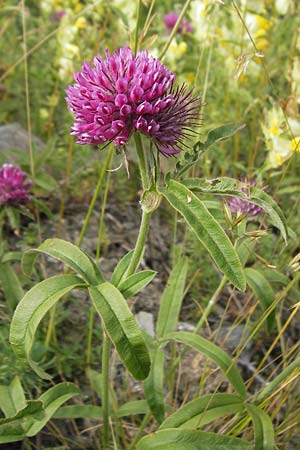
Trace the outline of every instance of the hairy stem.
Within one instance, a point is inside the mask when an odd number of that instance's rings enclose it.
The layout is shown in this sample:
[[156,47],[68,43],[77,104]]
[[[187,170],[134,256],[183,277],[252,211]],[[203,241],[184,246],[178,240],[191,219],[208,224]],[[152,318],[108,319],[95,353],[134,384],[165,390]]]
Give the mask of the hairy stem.
[[106,334],[105,329],[103,332],[102,361],[102,399],[103,421],[103,450],[109,450],[109,437],[110,433],[109,426],[109,373],[110,351],[110,341]]

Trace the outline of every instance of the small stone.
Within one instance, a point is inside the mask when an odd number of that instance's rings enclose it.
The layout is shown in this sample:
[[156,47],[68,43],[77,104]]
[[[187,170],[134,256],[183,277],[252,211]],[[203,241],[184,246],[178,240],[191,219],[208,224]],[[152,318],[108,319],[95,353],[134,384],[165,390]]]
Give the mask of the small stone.
[[153,337],[155,336],[154,325],[154,321],[153,314],[148,312],[142,311],[141,311],[135,315],[135,317],[139,325],[143,331],[147,333]]

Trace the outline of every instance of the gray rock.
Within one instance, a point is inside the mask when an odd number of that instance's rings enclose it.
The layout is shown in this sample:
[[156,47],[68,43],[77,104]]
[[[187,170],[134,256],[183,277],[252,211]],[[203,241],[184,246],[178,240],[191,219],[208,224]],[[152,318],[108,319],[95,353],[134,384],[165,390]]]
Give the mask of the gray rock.
[[[10,124],[0,126],[0,151],[4,151],[17,148],[25,151],[29,151],[29,136],[27,132],[19,123],[15,122]],[[42,140],[35,136],[32,136],[32,142],[35,149],[39,150],[43,149],[45,145]]]
[[153,337],[155,336],[154,325],[154,321],[153,314],[143,311],[141,311],[135,315],[135,317],[141,329]]

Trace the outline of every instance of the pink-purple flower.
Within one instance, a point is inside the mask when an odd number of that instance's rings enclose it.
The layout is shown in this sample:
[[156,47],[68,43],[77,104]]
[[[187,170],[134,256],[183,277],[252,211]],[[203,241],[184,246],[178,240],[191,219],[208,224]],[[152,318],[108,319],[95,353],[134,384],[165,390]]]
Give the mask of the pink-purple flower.
[[[227,202],[232,213],[236,214],[239,213],[244,215],[248,215],[255,216],[260,214],[264,212],[262,208],[255,204],[249,201],[236,197],[228,197]],[[249,189],[247,186],[252,187],[250,186],[255,186],[255,182],[245,181],[245,187],[241,188],[241,192],[242,192],[248,196],[249,196]]]
[[[170,12],[164,16],[163,21],[165,25],[170,33],[173,29],[177,21],[179,16],[178,14],[174,12]],[[193,31],[193,27],[192,24],[185,19],[183,19],[180,24],[177,30],[178,34],[184,33],[188,33]]]
[[28,175],[18,167],[11,164],[4,164],[0,169],[0,205],[16,205],[24,203],[28,201],[31,197],[29,193],[29,189],[32,184],[32,181],[26,179]]
[[129,47],[122,47],[111,55],[106,49],[104,58],[97,55],[94,59],[94,69],[85,61],[80,72],[74,74],[75,84],[67,89],[67,103],[75,118],[74,124],[71,129],[71,134],[77,137],[77,143],[96,145],[112,141],[116,147],[126,145],[132,133],[138,131],[150,137],[160,152],[166,154],[174,154],[179,153],[184,145],[184,140],[189,136],[191,129],[199,114],[200,99],[194,96],[183,85],[179,88],[174,87],[175,74],[168,70],[159,60],[148,55],[148,51],[139,51],[135,57]]

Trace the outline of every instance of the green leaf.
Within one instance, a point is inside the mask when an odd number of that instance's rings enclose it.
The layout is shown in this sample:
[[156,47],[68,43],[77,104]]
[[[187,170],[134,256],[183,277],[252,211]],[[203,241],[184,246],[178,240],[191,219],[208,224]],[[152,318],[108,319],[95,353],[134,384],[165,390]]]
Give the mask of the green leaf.
[[161,430],[142,438],[137,445],[137,450],[250,450],[250,444],[243,440],[242,439],[200,431],[175,429],[174,427],[169,429]]
[[150,270],[144,270],[127,277],[123,282],[119,283],[118,288],[126,300],[139,292],[149,284],[155,276],[157,272]]
[[126,301],[118,289],[110,283],[106,282],[96,287],[90,287],[89,290],[93,304],[103,321],[106,330],[110,338],[114,344],[123,362],[127,368],[136,379],[145,379],[148,375],[150,368],[150,360],[149,355],[142,333],[135,320],[128,306]]
[[44,417],[39,420],[35,420],[31,427],[26,431],[26,436],[30,437],[36,435],[46,424],[61,406],[64,403],[75,396],[80,395],[80,390],[75,384],[68,382],[64,382],[56,385],[49,389],[44,393],[40,396],[39,400],[42,402],[44,411]]
[[[245,408],[241,398],[234,395],[223,393],[217,393],[213,394],[209,394],[191,401],[187,403],[166,419],[161,425],[159,429],[174,428],[178,428],[194,418],[199,424],[204,425],[201,421],[208,414],[212,415],[213,419],[219,416],[220,410],[221,408],[222,415],[227,415],[242,411]],[[195,427],[199,426],[195,421],[193,426]],[[217,412],[217,416],[213,415],[216,410]]]
[[163,422],[165,410],[164,397],[164,387],[163,383],[164,375],[164,353],[161,349],[156,349],[151,352],[151,367],[150,372],[148,378],[144,382],[144,390],[146,399],[153,414],[159,423]]
[[19,441],[19,440],[23,440],[26,436],[26,431],[30,425],[35,421],[33,420],[39,420],[43,415],[43,403],[40,401],[28,401],[26,406],[15,415],[16,416],[0,419],[0,444]]
[[193,333],[185,332],[173,332],[166,336],[162,340],[162,342],[168,340],[174,340],[190,347],[206,356],[217,364],[222,370],[234,388],[243,400],[246,398],[246,387],[237,368],[229,355],[217,346],[206,339]]
[[19,230],[20,226],[20,214],[18,210],[16,208],[12,207],[6,207],[5,210],[5,212],[9,221],[10,226],[12,230]]
[[92,405],[70,405],[61,407],[54,413],[53,418],[56,419],[70,419],[87,418],[94,419],[92,418],[98,419],[102,417],[102,408],[98,406]]
[[204,143],[200,141],[196,142],[191,153],[186,152],[183,163],[182,160],[176,164],[177,173],[176,174],[176,178],[178,178],[198,161],[203,153],[211,146],[229,138],[245,127],[245,124],[233,124],[229,123],[218,127],[209,131],[205,142]]
[[126,416],[133,415],[146,414],[149,410],[148,404],[146,400],[138,400],[134,401],[131,401],[124,404],[116,411],[116,417],[120,418]]
[[0,282],[7,302],[11,311],[13,311],[20,300],[23,297],[24,293],[22,286],[18,277],[13,268],[7,263],[0,263]]
[[186,279],[188,264],[186,259],[180,258],[179,260],[171,272],[166,286],[163,293],[160,304],[159,312],[156,329],[157,337],[159,338],[165,336],[166,334],[175,330],[177,324],[181,306],[184,296],[184,290]]
[[[255,204],[261,207],[269,216],[271,221],[280,231],[285,241],[287,240],[287,227],[284,215],[279,207],[272,197],[262,190],[237,180],[226,177],[220,177],[215,179],[209,180],[194,178],[184,180],[183,184],[191,190],[196,192],[209,193],[237,197]],[[247,188],[247,193],[241,190]]]
[[196,143],[195,146],[200,146],[201,149],[204,146],[206,148],[212,145],[232,137],[234,135],[241,130],[245,128],[246,124],[239,124],[229,123],[210,130],[207,136],[207,138],[204,144],[200,142]]
[[13,348],[18,357],[27,361],[34,371],[41,377],[47,379],[52,378],[38,367],[30,358],[30,353],[34,338],[35,333],[40,322],[52,306],[64,295],[73,289],[85,286],[80,278],[74,275],[59,275],[45,280],[39,283],[27,292],[23,298],[19,303],[14,314],[11,324],[10,333],[10,341]]
[[37,249],[30,250],[25,253],[22,259],[22,269],[25,274],[30,275],[35,260],[38,254],[41,253],[46,254],[61,261],[72,269],[85,280],[88,284],[95,285],[99,284],[105,280],[101,272],[93,260],[77,246],[67,241],[60,239],[48,239],[41,244]]
[[129,266],[134,250],[130,251],[124,255],[118,263],[114,270],[111,278],[111,282],[114,286],[118,287],[118,285],[126,279],[126,272]]
[[[264,275],[257,270],[252,268],[246,268],[245,271],[247,282],[262,306],[263,312],[267,311],[269,307],[273,304],[275,297],[274,292],[270,284],[264,276]],[[269,333],[273,330],[275,323],[275,309],[273,309],[268,315],[266,319],[267,326]]]
[[220,269],[233,284],[240,290],[244,290],[246,285],[245,276],[238,256],[231,242],[225,232],[204,205],[202,201],[185,186],[173,180],[170,180],[168,187],[161,192],[169,202],[184,218],[204,246],[208,251]]
[[9,386],[4,385],[0,385],[0,407],[6,417],[11,417],[15,416],[18,412],[26,407],[26,402],[24,392],[18,376],[16,375]]
[[247,404],[247,409],[252,419],[254,427],[255,435],[255,450],[274,450],[275,446],[275,437],[274,430],[271,419],[262,409],[254,405]]

